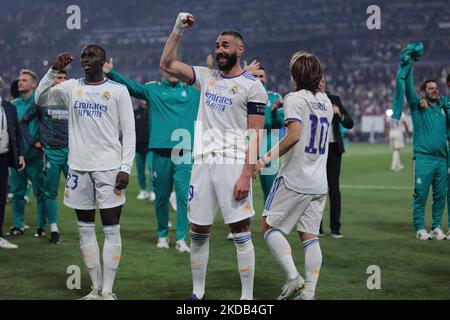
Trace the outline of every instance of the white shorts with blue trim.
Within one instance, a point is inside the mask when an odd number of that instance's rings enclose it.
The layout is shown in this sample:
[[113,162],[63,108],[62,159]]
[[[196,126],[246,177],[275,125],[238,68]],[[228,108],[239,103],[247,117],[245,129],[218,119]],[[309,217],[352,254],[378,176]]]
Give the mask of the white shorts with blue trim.
[[284,181],[283,177],[278,177],[275,181],[269,194],[266,201],[263,216],[266,217],[266,222],[272,227],[280,230],[287,234],[297,225],[297,231],[318,235],[326,201],[326,194],[316,195],[299,193],[292,190],[288,189]]
[[97,205],[101,209],[105,209],[114,208],[123,205],[125,202],[125,194],[124,190],[116,190],[115,185],[116,177],[121,168],[113,169],[114,170],[88,172],[69,169],[64,196],[64,204],[71,208],[81,210],[89,210],[96,209]]
[[212,225],[218,208],[221,210],[225,224],[235,223],[251,217],[255,214],[252,203],[252,189],[250,180],[250,189],[248,197],[240,201],[235,201],[233,195],[234,187],[242,172],[243,164],[210,163],[198,164],[193,163],[190,185],[188,197],[188,216],[189,222],[199,225]]

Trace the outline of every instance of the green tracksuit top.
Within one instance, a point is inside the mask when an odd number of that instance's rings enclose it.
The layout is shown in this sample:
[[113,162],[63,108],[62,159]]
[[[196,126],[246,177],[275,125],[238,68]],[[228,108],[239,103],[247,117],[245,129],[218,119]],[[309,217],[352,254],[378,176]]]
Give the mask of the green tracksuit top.
[[414,154],[422,154],[442,157],[447,159],[447,118],[445,112],[443,100],[439,100],[434,104],[429,104],[428,108],[424,109],[419,106],[419,98],[416,93],[413,82],[413,73],[412,69],[406,79],[406,95],[411,112],[414,130],[413,135],[413,150]]
[[444,100],[438,100],[435,104],[431,104],[425,109],[420,107],[419,102],[419,98],[415,90],[413,78],[413,61],[419,60],[423,54],[423,43],[411,43],[400,53],[400,62],[397,73],[397,83],[394,96],[393,107],[393,119],[400,119],[404,101],[405,94],[410,108],[414,131],[413,134],[413,151],[415,155],[419,154],[435,156],[447,158],[447,137],[446,114],[444,108],[445,103]]
[[[19,121],[20,122],[23,118],[26,112],[34,105],[34,98],[35,94],[34,93],[26,100],[23,99],[22,95],[12,101],[12,103],[16,107]],[[31,160],[40,157],[40,150],[31,145],[24,139],[24,156],[25,160]],[[33,141],[40,141],[39,120],[36,118],[29,122],[28,127],[28,132]]]
[[[272,113],[271,109],[276,100],[282,99],[281,95],[275,92],[267,91],[268,97],[268,102],[266,106],[265,105],[265,110],[264,129],[266,129],[266,136],[262,138],[264,139],[261,148],[260,156],[264,155],[267,151],[271,150],[273,146],[272,143],[271,133],[271,129],[278,129],[283,127],[284,123],[284,110],[280,108],[275,110]],[[279,141],[273,141],[275,145]]]
[[127,78],[113,69],[106,75],[112,80],[123,84],[128,88],[130,95],[136,98],[146,100],[148,105],[150,134],[149,145],[149,149],[172,149],[179,144],[182,139],[175,141],[171,140],[172,133],[177,129],[185,129],[189,131],[191,140],[189,145],[183,145],[182,149],[192,149],[194,138],[194,125],[197,115],[200,96],[200,92],[195,88],[179,81],[173,86],[170,82],[163,78],[158,82],[150,82],[145,84],[141,84]]

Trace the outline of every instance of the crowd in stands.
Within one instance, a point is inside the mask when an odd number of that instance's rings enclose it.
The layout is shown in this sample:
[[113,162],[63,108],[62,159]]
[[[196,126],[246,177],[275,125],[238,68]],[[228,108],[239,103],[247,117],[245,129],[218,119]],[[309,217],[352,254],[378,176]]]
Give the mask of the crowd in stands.
[[[285,94],[290,91],[289,59],[292,53],[299,50],[311,51],[319,56],[325,67],[328,89],[332,92],[341,96],[344,104],[355,120],[355,133],[359,130],[358,121],[363,114],[384,114],[385,110],[391,107],[399,54],[402,48],[409,42],[425,42],[425,55],[415,68],[415,83],[419,84],[426,78],[436,78],[445,94],[444,78],[450,71],[450,8],[445,0],[434,0],[418,3],[411,7],[411,1],[405,0],[390,1],[380,0],[377,4],[381,10],[381,30],[369,30],[365,24],[369,15],[366,11],[371,1],[359,0],[349,0],[345,2],[331,0],[301,1],[296,0],[230,1],[207,0],[171,1],[156,0],[148,1],[140,0],[76,1],[81,10],[81,30],[68,30],[66,20],[71,15],[65,12],[71,1],[43,1],[21,0],[2,4],[0,76],[8,83],[15,79],[22,68],[34,69],[42,77],[56,55],[63,51],[72,51],[77,60],[83,44],[97,43],[105,47],[108,55],[114,57],[115,66],[124,74],[139,81],[159,80],[159,61],[163,45],[172,28],[178,12],[189,11],[196,15],[196,27],[185,34],[182,45],[181,59],[191,64],[204,65],[207,54],[214,53],[214,44],[218,33],[225,29],[237,29],[243,33],[246,44],[246,60],[258,59],[266,69],[269,77],[269,89]],[[69,77],[81,76],[81,69],[76,62],[69,70]]]

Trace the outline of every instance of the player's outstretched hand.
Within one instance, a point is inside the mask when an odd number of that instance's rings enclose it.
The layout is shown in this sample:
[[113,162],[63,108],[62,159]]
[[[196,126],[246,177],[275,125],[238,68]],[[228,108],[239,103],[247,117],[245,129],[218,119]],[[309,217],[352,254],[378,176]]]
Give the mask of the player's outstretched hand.
[[211,70],[214,66],[214,60],[212,54],[208,54],[206,60],[206,67],[210,68]]
[[129,182],[129,174],[123,171],[121,171],[117,174],[116,179],[115,188],[121,190],[126,188]]
[[260,69],[260,62],[255,59],[249,64],[247,64],[247,61],[244,61],[244,65],[243,69],[249,73],[253,75],[255,74],[253,73]]
[[250,188],[250,180],[249,178],[244,176],[240,176],[240,177],[237,181],[234,187],[233,194],[235,201],[240,201],[248,197],[249,192]]
[[189,13],[186,13],[182,12],[184,13],[179,13],[174,26],[173,32],[181,36],[186,29],[193,26],[195,20],[193,15]]
[[106,74],[107,74],[114,68],[113,63],[113,58],[110,58],[109,61],[104,63],[103,68],[103,73]]
[[65,52],[63,53],[58,55],[55,62],[53,64],[52,69],[55,70],[61,70],[63,69],[72,62],[74,58],[73,57],[69,52]]
[[274,111],[275,110],[283,107],[283,103],[282,103],[281,99],[277,99],[274,103],[271,109],[271,111]]

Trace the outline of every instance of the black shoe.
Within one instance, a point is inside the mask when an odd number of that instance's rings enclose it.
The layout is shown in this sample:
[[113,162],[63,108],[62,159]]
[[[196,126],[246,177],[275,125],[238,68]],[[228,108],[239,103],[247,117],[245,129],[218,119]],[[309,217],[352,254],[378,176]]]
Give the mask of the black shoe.
[[58,244],[60,244],[60,234],[57,232],[51,232],[51,237],[49,243],[57,245]]
[[199,299],[193,292],[191,296],[186,299],[188,300],[206,300],[206,296],[204,294],[203,297],[200,299]]
[[340,232],[333,232],[332,231],[331,236],[336,239],[340,239],[344,237]]
[[46,233],[44,229],[43,228],[39,228],[36,230],[35,237],[40,238],[42,238],[46,236]]
[[24,229],[22,228],[13,227],[11,228],[9,233],[7,233],[7,235],[12,236],[19,236],[24,234]]

